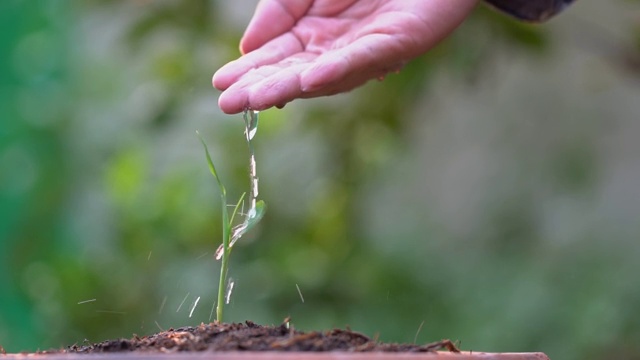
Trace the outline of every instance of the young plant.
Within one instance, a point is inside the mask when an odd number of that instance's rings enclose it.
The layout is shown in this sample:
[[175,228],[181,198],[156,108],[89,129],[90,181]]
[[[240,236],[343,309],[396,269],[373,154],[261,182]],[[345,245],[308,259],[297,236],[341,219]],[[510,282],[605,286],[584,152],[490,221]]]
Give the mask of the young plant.
[[222,225],[222,243],[216,253],[216,259],[221,260],[221,269],[218,290],[216,314],[217,322],[222,323],[224,312],[224,307],[228,300],[228,296],[225,302],[225,285],[227,281],[229,258],[231,250],[236,241],[257,224],[263,216],[266,208],[263,200],[257,201],[257,180],[255,162],[251,140],[255,134],[257,127],[257,114],[250,110],[244,114],[246,128],[245,133],[250,152],[250,168],[251,188],[250,195],[251,207],[244,217],[243,222],[234,227],[233,225],[235,217],[238,213],[245,196],[246,192],[241,195],[237,203],[233,207],[233,209],[229,215],[226,193],[226,189],[219,177],[207,146],[198,132],[197,134],[204,148],[209,169],[215,179],[219,189],[221,203]]

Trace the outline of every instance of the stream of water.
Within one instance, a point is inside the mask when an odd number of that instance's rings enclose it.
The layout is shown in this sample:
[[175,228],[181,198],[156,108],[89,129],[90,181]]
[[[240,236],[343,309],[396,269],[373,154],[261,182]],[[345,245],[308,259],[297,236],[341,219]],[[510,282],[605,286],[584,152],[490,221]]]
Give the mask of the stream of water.
[[[250,206],[248,211],[245,213],[243,222],[233,228],[229,248],[233,247],[234,244],[261,219],[264,213],[264,202],[256,200],[259,192],[257,170],[255,156],[252,141],[257,132],[259,120],[258,111],[254,111],[249,109],[244,112],[243,116],[245,124],[245,137],[249,152],[249,171],[250,185],[249,202]],[[223,251],[221,246],[216,253],[216,259],[221,259]]]

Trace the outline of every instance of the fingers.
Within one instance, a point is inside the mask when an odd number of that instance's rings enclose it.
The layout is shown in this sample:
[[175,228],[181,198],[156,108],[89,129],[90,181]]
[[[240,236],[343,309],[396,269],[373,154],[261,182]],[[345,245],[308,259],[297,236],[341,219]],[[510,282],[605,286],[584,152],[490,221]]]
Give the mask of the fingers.
[[285,34],[268,43],[260,48],[237,59],[225,65],[221,68],[213,75],[212,82],[213,86],[218,89],[223,91],[236,82],[246,73],[252,69],[275,64],[295,54],[303,51],[303,48],[298,39],[293,34]]
[[[308,52],[294,51],[287,57],[281,52],[271,57],[270,64],[256,64],[263,57],[262,53],[270,44],[243,57],[219,70],[214,77],[214,85],[224,91],[219,98],[219,106],[226,113],[237,113],[249,108],[260,110],[284,104],[296,98],[307,98],[344,92],[395,69],[399,66],[398,57],[402,55],[400,45],[402,41],[386,34],[370,34],[342,48],[328,51],[321,55]],[[233,72],[233,76],[225,74]]]
[[300,97],[302,93],[300,89],[299,74],[306,65],[295,65],[281,68],[277,66],[264,67],[247,73],[242,79],[220,95],[218,103],[223,112],[230,114],[238,113],[248,108],[256,110],[263,110],[275,106],[283,105],[295,98]]
[[303,95],[300,88],[299,75],[317,58],[317,54],[300,52],[278,63],[253,69],[245,74],[221,94],[218,102],[221,109],[226,113],[232,114],[240,112],[247,108],[258,110],[263,110],[273,106],[283,105],[292,100]]
[[271,40],[289,31],[296,23],[308,10],[312,4],[314,0],[261,0],[240,42],[240,49],[242,54],[246,54],[261,47]]

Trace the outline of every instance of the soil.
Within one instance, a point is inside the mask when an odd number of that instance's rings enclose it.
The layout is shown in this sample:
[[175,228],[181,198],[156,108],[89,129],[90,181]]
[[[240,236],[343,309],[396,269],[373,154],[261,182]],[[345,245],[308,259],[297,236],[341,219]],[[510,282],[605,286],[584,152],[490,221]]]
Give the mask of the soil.
[[451,341],[445,340],[424,345],[408,344],[397,344],[381,343],[362,334],[348,330],[336,329],[324,332],[303,332],[294,329],[286,319],[283,324],[276,326],[262,326],[249,321],[242,323],[218,323],[202,324],[196,327],[183,327],[175,329],[171,329],[153,335],[140,337],[135,335],[130,339],[121,339],[104,341],[99,343],[79,346],[75,344],[60,352],[67,353],[145,352],[217,351],[296,351],[317,352],[334,351],[357,352],[434,352],[444,349],[454,352],[460,352]]

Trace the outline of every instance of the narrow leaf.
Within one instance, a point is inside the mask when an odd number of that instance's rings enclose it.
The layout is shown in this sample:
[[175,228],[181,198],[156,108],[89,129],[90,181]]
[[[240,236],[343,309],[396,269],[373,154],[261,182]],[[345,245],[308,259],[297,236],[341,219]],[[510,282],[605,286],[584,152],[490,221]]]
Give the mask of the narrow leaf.
[[206,157],[210,172],[214,177],[215,178],[221,193],[226,197],[226,190],[221,181],[218,175],[211,157],[210,154],[208,147],[198,131],[196,131],[196,133],[202,144],[205,150]]

